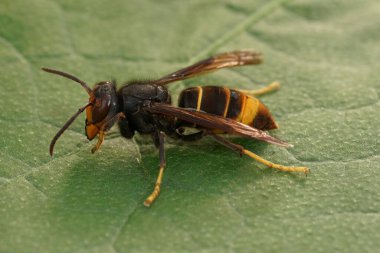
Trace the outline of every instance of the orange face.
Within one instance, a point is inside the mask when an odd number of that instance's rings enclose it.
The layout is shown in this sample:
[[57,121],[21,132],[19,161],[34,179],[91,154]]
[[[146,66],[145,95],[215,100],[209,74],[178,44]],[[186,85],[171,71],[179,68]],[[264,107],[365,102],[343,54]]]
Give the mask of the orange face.
[[93,90],[93,94],[90,96],[89,101],[92,104],[86,108],[86,125],[85,129],[87,138],[91,140],[96,137],[96,136],[107,124],[108,115],[110,111],[112,98],[111,93],[112,88],[110,83],[106,82],[96,84]]
[[[93,122],[92,118],[94,106],[88,106],[86,109],[86,125],[85,129],[86,135],[89,140],[92,140],[97,135],[100,130],[98,126],[95,124]],[[90,102],[92,102],[91,100],[91,96],[90,98]]]

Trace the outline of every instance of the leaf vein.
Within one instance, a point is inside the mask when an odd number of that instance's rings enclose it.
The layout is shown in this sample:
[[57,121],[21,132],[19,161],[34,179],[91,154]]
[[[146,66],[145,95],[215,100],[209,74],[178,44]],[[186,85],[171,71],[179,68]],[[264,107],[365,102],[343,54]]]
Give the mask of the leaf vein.
[[231,30],[220,37],[208,46],[194,57],[189,60],[189,62],[195,62],[200,60],[204,58],[211,53],[215,51],[227,42],[231,40],[241,33],[246,31],[248,27],[262,20],[267,16],[273,12],[284,3],[289,2],[289,0],[274,0],[265,5],[256,12],[254,12],[250,15],[249,15],[245,21],[241,22]]

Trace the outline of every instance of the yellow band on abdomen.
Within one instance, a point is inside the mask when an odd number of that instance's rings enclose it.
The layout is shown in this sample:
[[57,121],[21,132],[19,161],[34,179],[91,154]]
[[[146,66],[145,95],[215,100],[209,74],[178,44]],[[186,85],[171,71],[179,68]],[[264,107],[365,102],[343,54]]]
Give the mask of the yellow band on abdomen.
[[201,86],[200,88],[198,85],[197,90],[198,88],[198,93],[197,106],[196,110],[199,111],[200,111],[202,99],[203,94],[203,90]]
[[259,106],[259,100],[253,97],[247,96],[246,96],[242,106],[242,110],[238,120],[240,122],[247,125],[251,125],[257,114]]

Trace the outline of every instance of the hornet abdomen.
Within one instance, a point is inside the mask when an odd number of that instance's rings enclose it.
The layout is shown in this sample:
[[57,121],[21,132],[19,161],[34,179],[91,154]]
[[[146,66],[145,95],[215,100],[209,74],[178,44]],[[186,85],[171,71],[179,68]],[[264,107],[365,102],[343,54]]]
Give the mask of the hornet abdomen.
[[[212,114],[232,119],[260,130],[269,130],[278,128],[278,126],[275,122],[271,114],[265,105],[261,101],[238,90],[224,87],[212,86],[206,86],[202,87],[198,86],[185,89],[180,94],[178,102],[178,106],[184,108],[190,108]],[[179,122],[178,125],[191,126],[191,124],[187,124],[184,122]]]

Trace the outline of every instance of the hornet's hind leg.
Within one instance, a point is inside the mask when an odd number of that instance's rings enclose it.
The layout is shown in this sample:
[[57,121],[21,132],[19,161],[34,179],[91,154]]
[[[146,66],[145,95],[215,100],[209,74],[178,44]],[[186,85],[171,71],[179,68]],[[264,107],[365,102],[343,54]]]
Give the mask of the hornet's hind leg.
[[257,155],[250,151],[245,149],[243,146],[233,143],[218,135],[212,133],[208,133],[220,143],[229,148],[240,153],[242,155],[244,154],[261,163],[271,168],[273,168],[281,171],[292,172],[302,172],[306,174],[306,176],[309,172],[309,168],[305,167],[301,167],[285,166],[277,164],[275,164]]
[[248,95],[255,96],[260,96],[265,94],[279,89],[280,87],[280,83],[276,81],[260,89],[254,90],[250,90],[238,89],[239,91]]

